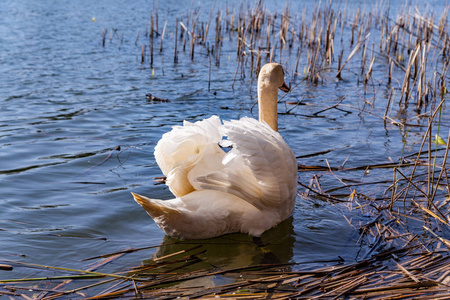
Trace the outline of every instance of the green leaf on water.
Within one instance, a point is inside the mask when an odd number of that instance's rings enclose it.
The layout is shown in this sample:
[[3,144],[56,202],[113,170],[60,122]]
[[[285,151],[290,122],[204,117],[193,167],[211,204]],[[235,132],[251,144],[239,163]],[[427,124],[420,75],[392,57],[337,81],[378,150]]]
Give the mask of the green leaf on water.
[[435,136],[435,140],[431,141],[437,144],[444,145],[446,145],[446,143],[437,133]]

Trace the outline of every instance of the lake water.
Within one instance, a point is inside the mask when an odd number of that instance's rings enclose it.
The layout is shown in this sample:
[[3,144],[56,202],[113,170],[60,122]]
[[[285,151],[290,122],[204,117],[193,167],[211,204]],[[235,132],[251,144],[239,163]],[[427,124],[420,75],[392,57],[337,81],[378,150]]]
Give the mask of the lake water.
[[[179,62],[173,63],[174,26],[176,18],[184,19],[191,5],[190,1],[134,1],[126,4],[119,1],[5,1],[0,5],[0,205],[0,258],[72,268],[86,268],[85,258],[125,249],[158,245],[170,241],[140,206],[134,202],[130,192],[168,200],[172,195],[164,185],[155,185],[153,178],[162,175],[153,156],[153,149],[162,134],[186,120],[195,121],[217,113],[222,119],[235,119],[245,116],[257,117],[257,109],[250,110],[256,99],[256,84],[247,70],[245,79],[238,75],[232,89],[236,68],[236,35],[224,34],[220,65],[212,64],[210,90],[208,86],[209,61],[204,47],[197,45],[194,61],[190,59],[189,45],[184,53],[178,40]],[[306,105],[279,104],[279,112],[293,111],[279,116],[280,132],[303,165],[340,166],[353,167],[399,159],[403,148],[403,129],[389,123],[385,126],[378,116],[383,116],[388,100],[388,87],[384,85],[365,86],[358,82],[358,62],[343,71],[343,80],[336,80],[334,71],[326,72],[320,84],[314,84],[293,75],[295,56],[289,60],[286,49],[280,61],[286,65],[286,79],[294,88],[283,100],[294,102],[302,99]],[[280,262],[319,262],[341,258],[353,262],[361,256],[358,231],[348,223],[366,222],[370,217],[341,205],[299,197],[292,218],[262,236]],[[266,262],[267,258],[245,235],[234,234],[210,240],[202,246],[208,249],[202,258],[214,266],[237,267]],[[159,32],[168,19],[163,52],[159,52],[160,38],[156,38],[153,69],[149,65],[149,57],[141,64],[141,46],[148,43],[149,15],[157,4],[159,15]],[[178,245],[145,250],[125,256],[107,268],[111,271],[122,271],[152,257],[190,246]],[[362,170],[335,176],[362,182],[393,177],[391,171],[374,171],[368,174]],[[315,173],[321,176],[324,190],[339,186],[328,172],[299,172],[299,181],[306,185]],[[416,151],[421,139],[422,127],[413,127],[405,148],[408,153]],[[31,275],[29,269],[18,267],[11,272],[0,272],[0,278],[20,278]],[[192,7],[200,9],[199,20],[207,22],[211,6],[194,2]],[[375,81],[386,76],[386,63],[376,61],[373,73]],[[358,189],[371,196],[381,194],[385,187],[370,186]],[[358,6],[369,12],[371,5],[362,1],[349,1],[349,13]],[[338,102],[343,95],[342,110],[330,109],[316,117],[311,115]],[[291,4],[291,16],[301,15],[306,4]],[[171,101],[166,103],[147,101],[146,92]],[[359,113],[366,100],[375,103],[369,113]],[[214,12],[209,41],[214,43]],[[301,56],[299,72],[303,72],[306,53]],[[267,10],[275,9],[275,1],[266,1]],[[103,27],[107,31],[105,46],[101,45]],[[237,13],[240,2],[228,1]],[[217,3],[215,10],[225,11],[225,5]],[[331,149],[324,155],[304,156]],[[444,1],[435,1],[430,7],[442,5]],[[396,105],[390,115],[398,118]],[[345,58],[352,48],[347,44]],[[284,5],[276,8],[282,14]],[[348,188],[341,193],[352,193]]]

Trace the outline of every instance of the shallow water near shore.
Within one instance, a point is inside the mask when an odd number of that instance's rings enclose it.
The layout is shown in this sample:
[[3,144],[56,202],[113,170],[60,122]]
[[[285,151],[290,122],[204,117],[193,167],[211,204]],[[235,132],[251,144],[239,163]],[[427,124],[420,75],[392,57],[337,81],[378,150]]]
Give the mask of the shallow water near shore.
[[[184,120],[195,121],[215,114],[226,120],[248,116],[257,117],[257,109],[252,107],[256,99],[256,83],[247,70],[246,77],[234,79],[236,71],[236,36],[225,34],[219,64],[212,64],[209,91],[208,86],[209,61],[205,47],[197,46],[194,60],[179,46],[179,63],[173,63],[174,23],[189,10],[191,3],[170,1],[156,3],[139,1],[124,5],[118,1],[76,1],[72,2],[40,1],[25,3],[7,0],[2,4],[0,26],[0,110],[0,205],[0,259],[82,269],[87,265],[82,259],[130,248],[168,245],[129,254],[107,267],[110,272],[123,271],[148,259],[192,247],[192,241],[179,244],[165,236],[141,207],[134,202],[130,191],[160,199],[170,199],[172,195],[165,185],[155,185],[153,178],[162,175],[153,156],[154,147],[163,134]],[[413,154],[420,143],[421,126],[414,127],[404,145],[401,127],[385,124],[376,115],[383,115],[388,99],[386,86],[369,87],[358,82],[356,72],[344,72],[342,80],[337,80],[332,72],[318,84],[312,84],[294,75],[294,65],[282,55],[281,62],[286,62],[286,79],[294,88],[282,100],[294,102],[303,99],[304,105],[279,104],[279,131],[296,154],[300,165],[342,166],[353,167],[399,159],[403,150]],[[246,235],[234,234],[199,242],[206,250],[201,257],[205,265],[235,268],[264,263],[309,263],[320,265],[330,261],[353,261],[363,258],[370,250],[358,245],[359,234],[349,222],[369,222],[373,216],[322,201],[305,200],[300,194],[292,217],[261,236],[270,251],[263,251]],[[159,15],[159,30],[167,23],[163,51],[159,52],[159,39],[154,41],[157,46],[152,69],[147,58],[141,63],[141,45],[147,42],[149,15],[157,4]],[[364,171],[358,169],[343,179],[358,181],[392,178],[391,170]],[[11,272],[0,272],[0,279],[30,276],[28,269],[17,267]],[[377,99],[372,114],[358,111],[371,96]],[[342,110],[327,110],[318,117],[315,113],[331,106],[344,96]],[[207,22],[211,8],[202,4],[198,19]],[[349,12],[359,6],[369,12],[371,5],[349,0]],[[305,4],[292,3],[291,16],[301,14]],[[373,78],[387,76],[381,64],[374,67]],[[306,185],[312,177],[310,172],[299,172],[299,181]],[[382,193],[377,186],[368,186],[365,192],[369,195]],[[147,92],[171,102],[146,100]],[[275,1],[266,1],[266,9],[275,9]],[[106,42],[102,45],[102,28],[107,29]],[[430,10],[444,2],[436,1],[428,5]],[[237,13],[240,2],[229,1]],[[225,10],[225,5],[217,4],[215,10]],[[307,156],[320,151],[329,151],[322,155]],[[325,179],[334,175],[328,173],[319,175]],[[219,277],[218,282],[233,280]],[[302,194],[306,188],[299,185]]]

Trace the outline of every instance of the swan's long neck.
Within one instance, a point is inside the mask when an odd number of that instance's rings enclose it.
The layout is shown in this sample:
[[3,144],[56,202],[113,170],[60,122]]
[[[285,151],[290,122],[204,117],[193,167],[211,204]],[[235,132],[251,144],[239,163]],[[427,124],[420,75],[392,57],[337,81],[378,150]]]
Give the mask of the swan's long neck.
[[278,87],[268,84],[269,83],[264,81],[262,82],[258,82],[258,95],[259,117],[259,122],[266,122],[273,130],[278,131],[278,116],[277,111],[278,91]]

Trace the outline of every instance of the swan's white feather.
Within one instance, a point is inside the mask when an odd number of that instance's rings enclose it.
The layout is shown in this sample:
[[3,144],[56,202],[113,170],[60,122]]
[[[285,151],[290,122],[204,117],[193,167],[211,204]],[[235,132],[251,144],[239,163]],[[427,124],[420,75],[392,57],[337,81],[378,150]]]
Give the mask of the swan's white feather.
[[297,168],[295,156],[279,134],[273,130],[266,124],[244,116],[239,120],[227,121],[218,129],[232,143],[233,148],[223,159],[223,168],[205,176],[196,178],[196,182],[203,183],[199,186],[205,189],[215,189],[233,194],[261,209],[272,207],[286,206],[290,214],[292,210],[288,202],[295,197],[297,184],[296,180]]
[[[216,115],[207,119],[193,123],[185,122],[183,126],[174,126],[172,130],[164,135],[155,148],[155,156],[158,164],[167,178],[166,183],[176,198],[171,200],[150,199],[139,195],[133,194],[136,201],[144,207],[161,229],[171,236],[188,239],[193,238],[206,238],[233,232],[242,232],[257,236],[287,218],[292,213],[296,191],[297,166],[294,155],[281,136],[266,124],[247,117],[222,123]],[[233,147],[227,154],[218,145],[224,143]]]
[[[188,178],[188,176],[194,166],[202,164],[206,166],[213,165],[215,160],[221,161],[220,155],[224,155],[217,144],[222,138],[218,130],[221,125],[221,121],[216,115],[207,119],[193,123],[184,120],[183,126],[174,126],[172,130],[164,134],[158,143],[155,148],[155,157],[158,164],[164,175],[167,176],[167,184],[172,193],[178,197],[188,194],[194,190]],[[204,159],[208,159],[207,163]]]

